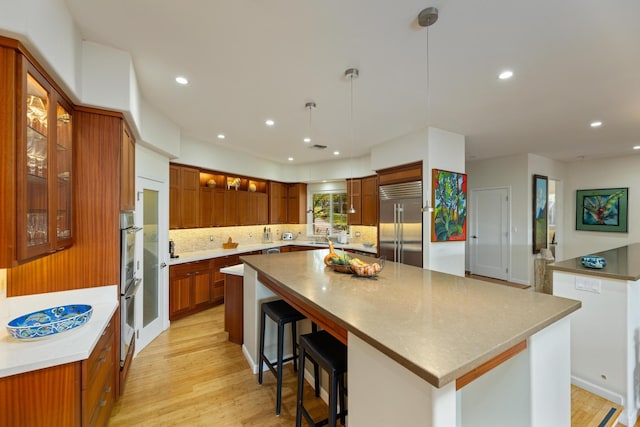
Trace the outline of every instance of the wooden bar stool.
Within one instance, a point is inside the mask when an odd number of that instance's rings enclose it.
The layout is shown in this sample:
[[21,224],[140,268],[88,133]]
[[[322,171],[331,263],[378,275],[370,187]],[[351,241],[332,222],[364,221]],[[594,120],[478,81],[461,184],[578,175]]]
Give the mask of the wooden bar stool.
[[[302,427],[302,415],[311,426],[322,426],[327,424],[331,427],[335,427],[339,415],[342,425],[344,425],[347,412],[345,404],[345,390],[344,377],[347,370],[347,347],[335,338],[325,331],[301,335],[299,340],[300,356],[300,368],[298,372],[298,386],[296,420],[296,427]],[[329,373],[329,414],[328,418],[318,422],[313,420],[303,404],[304,368],[306,356],[314,362],[316,373],[318,372],[318,365]],[[341,413],[337,413],[337,400],[339,396]],[[318,396],[318,386],[316,382],[316,396]]]
[[[261,308],[260,358],[258,373],[258,381],[261,385],[263,381],[263,375],[262,362],[264,362],[276,378],[277,382],[276,407],[276,415],[280,415],[281,407],[282,381],[282,367],[284,362],[293,361],[293,365],[294,371],[297,371],[297,362],[296,325],[299,320],[305,319],[305,316],[300,313],[283,300],[276,300],[262,303]],[[269,316],[277,325],[277,357],[276,361],[272,362],[267,358],[264,352],[265,328],[266,316]],[[291,323],[292,351],[292,357],[283,358],[284,348],[284,328],[287,323]]]

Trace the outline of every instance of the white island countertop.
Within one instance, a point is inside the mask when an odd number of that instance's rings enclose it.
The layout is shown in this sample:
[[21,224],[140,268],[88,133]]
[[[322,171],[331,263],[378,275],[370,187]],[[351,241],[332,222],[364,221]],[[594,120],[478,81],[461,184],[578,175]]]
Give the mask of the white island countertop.
[[[57,292],[14,297],[10,297],[0,303],[0,322],[3,326],[0,330],[0,378],[8,376],[87,359],[97,343],[102,333],[118,307],[119,301],[118,287],[114,285]],[[43,309],[70,304],[89,304],[94,308],[90,319],[86,324],[71,330],[39,339],[26,341],[17,340],[9,336],[6,326],[8,322],[15,318],[25,314]]]

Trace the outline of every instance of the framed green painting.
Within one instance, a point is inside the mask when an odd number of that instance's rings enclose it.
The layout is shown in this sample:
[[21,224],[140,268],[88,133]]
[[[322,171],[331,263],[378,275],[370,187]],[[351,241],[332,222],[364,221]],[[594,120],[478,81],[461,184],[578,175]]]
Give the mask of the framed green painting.
[[628,188],[609,188],[605,189],[597,189],[577,190],[576,195],[576,230],[608,232],[619,232],[624,233],[628,232]]

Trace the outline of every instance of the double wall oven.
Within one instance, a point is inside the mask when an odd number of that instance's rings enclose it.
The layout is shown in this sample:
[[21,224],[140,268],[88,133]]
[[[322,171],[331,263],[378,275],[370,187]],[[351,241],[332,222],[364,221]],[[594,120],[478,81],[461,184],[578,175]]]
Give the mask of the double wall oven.
[[120,365],[123,369],[129,353],[133,351],[134,347],[135,329],[135,302],[136,294],[142,280],[135,276],[136,268],[135,261],[136,233],[143,229],[134,225],[134,212],[122,212],[120,216],[121,240],[121,266],[120,299],[121,325],[120,330]]

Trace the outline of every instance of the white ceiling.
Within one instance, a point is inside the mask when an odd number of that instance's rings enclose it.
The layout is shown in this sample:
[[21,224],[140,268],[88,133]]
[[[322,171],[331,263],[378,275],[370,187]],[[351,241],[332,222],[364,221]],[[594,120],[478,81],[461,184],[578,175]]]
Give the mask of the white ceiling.
[[[633,154],[632,146],[640,142],[640,0],[564,0],[560,1],[490,0],[183,0],[66,0],[84,39],[128,51],[132,55],[143,97],[180,127],[184,136],[232,147],[284,164],[291,155],[297,164],[330,160],[335,149],[347,157],[364,155],[373,146],[429,125],[465,135],[468,161],[527,152],[562,160]],[[439,8],[439,21],[429,28],[430,91],[427,97],[427,29],[417,26],[417,14],[429,5]],[[309,114],[303,105],[312,100],[318,105],[311,115],[311,142],[329,146],[325,151],[310,150],[302,140],[309,132]],[[343,71],[357,66],[361,76],[353,82],[353,122],[350,118],[350,84]],[[498,81],[497,74],[508,67],[516,73],[510,81]],[[189,77],[189,86],[179,86],[173,80],[178,75]],[[588,123],[597,119],[605,124],[592,130]],[[271,129],[263,124],[267,117],[277,122]],[[222,142],[215,137],[220,132],[227,136]]]

